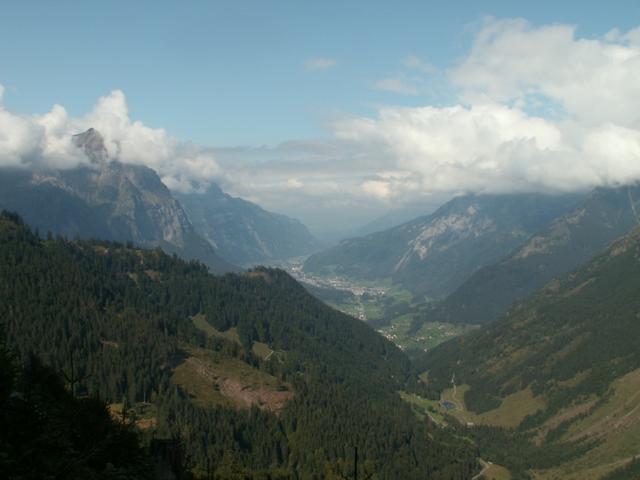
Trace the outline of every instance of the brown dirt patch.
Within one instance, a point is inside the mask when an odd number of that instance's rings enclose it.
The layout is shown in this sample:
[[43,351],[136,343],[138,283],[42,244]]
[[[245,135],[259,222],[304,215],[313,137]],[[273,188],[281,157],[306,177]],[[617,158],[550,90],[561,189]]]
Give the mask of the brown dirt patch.
[[261,409],[277,413],[281,411],[289,400],[293,398],[293,393],[289,391],[277,391],[261,388],[255,388],[243,385],[239,381],[232,379],[221,379],[218,383],[222,395],[233,400],[236,405],[246,408],[250,408],[256,406]]

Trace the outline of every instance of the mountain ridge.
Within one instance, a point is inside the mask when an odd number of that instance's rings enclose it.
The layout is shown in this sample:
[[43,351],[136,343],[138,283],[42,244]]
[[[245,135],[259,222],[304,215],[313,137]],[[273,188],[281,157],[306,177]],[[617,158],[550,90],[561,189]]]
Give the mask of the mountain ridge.
[[227,194],[217,185],[212,183],[205,192],[186,194],[175,192],[176,197],[181,203],[196,230],[214,246],[223,258],[240,265],[252,265],[288,259],[308,254],[317,249],[319,243],[301,222],[288,216],[267,211],[255,203]]
[[616,188],[597,188],[573,209],[555,220],[546,228],[532,235],[524,244],[496,263],[483,267],[473,274],[428,315],[429,320],[456,323],[482,324],[498,317],[508,309],[510,305],[539,288],[554,277],[570,271],[591,258],[611,242],[639,224],[636,211],[640,196],[640,186],[627,186]]
[[304,264],[305,271],[317,274],[336,274],[354,278],[375,279],[389,278],[417,295],[436,299],[446,296],[478,269],[499,259],[521,243],[530,235],[574,204],[578,195],[550,196],[539,194],[515,194],[511,195],[470,195],[454,198],[429,215],[421,217],[385,231],[371,234],[360,238],[344,240],[337,246],[310,256]]
[[159,247],[188,259],[196,259],[205,263],[215,272],[235,271],[239,268],[219,257],[211,246],[197,234],[182,207],[152,169],[142,165],[125,164],[109,157],[101,134],[92,128],[73,137],[74,144],[86,154],[90,163],[65,170],[47,170],[31,171],[15,169],[1,169],[0,176],[0,207],[21,214],[29,224],[45,232],[50,232],[68,237],[97,238],[121,241],[130,241],[145,247]]

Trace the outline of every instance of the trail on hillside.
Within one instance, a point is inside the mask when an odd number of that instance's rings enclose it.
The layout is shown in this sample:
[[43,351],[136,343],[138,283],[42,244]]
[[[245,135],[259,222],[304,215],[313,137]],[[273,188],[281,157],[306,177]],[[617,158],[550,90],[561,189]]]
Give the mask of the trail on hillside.
[[631,193],[630,187],[627,188],[628,196],[631,208],[637,223],[640,225],[640,218],[636,210],[634,201],[633,201]]
[[474,476],[471,480],[476,480],[481,478],[486,473],[488,469],[490,469],[492,464],[491,463],[486,461],[481,458],[478,459],[483,468],[482,469],[478,474]]

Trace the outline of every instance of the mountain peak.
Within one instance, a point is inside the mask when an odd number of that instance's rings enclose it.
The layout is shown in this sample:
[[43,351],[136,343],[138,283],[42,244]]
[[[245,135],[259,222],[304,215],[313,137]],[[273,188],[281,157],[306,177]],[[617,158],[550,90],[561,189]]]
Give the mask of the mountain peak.
[[83,150],[92,163],[102,164],[106,162],[109,156],[104,143],[104,139],[100,132],[93,128],[90,128],[82,133],[73,135],[73,141],[75,145]]

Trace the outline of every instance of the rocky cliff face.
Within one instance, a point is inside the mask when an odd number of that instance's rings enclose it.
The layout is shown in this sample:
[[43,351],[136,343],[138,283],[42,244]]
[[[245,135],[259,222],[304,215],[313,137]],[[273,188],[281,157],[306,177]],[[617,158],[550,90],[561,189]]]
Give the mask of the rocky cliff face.
[[182,207],[153,170],[145,166],[124,164],[108,157],[101,134],[92,128],[74,137],[74,143],[87,155],[90,163],[68,170],[30,172],[5,170],[0,172],[0,208],[15,211],[24,217],[27,222],[44,231],[50,231],[70,237],[93,237],[125,242],[130,241],[141,246],[150,247],[158,246],[189,259],[199,259],[218,272],[234,268],[218,257],[212,247],[196,233]]
[[571,271],[603,249],[611,242],[640,223],[637,212],[640,207],[640,186],[630,186],[617,188],[600,188],[593,191],[570,211],[554,220],[548,227],[534,234],[520,247],[498,262],[480,269],[457,289],[433,313],[430,319],[449,322],[481,324],[496,319],[515,302],[523,298],[556,276]]
[[216,185],[212,184],[207,191],[201,194],[179,195],[178,196],[196,230],[214,246],[222,257],[236,264],[245,265],[264,263],[308,254],[317,249],[318,242],[301,222],[286,216],[267,211],[255,204],[242,199],[233,197],[225,193]]

